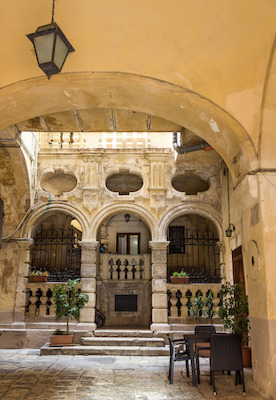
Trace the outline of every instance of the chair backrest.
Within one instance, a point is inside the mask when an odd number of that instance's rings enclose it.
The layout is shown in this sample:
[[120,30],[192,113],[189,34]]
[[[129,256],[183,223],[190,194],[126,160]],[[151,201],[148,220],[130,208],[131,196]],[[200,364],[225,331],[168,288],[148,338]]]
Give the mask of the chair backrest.
[[211,371],[237,371],[243,369],[242,360],[241,335],[233,334],[218,333],[211,335]]
[[207,334],[211,333],[209,334],[215,334],[216,332],[215,326],[213,325],[196,325],[194,330],[195,334],[205,333]]
[[175,352],[175,348],[174,344],[173,339],[168,333],[167,335],[169,343],[170,350],[170,354],[173,354]]

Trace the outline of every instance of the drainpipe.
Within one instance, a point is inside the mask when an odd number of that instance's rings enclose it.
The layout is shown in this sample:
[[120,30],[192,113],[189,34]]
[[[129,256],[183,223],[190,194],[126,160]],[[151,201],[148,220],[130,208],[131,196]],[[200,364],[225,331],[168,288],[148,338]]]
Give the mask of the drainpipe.
[[179,154],[183,154],[200,150],[210,146],[207,142],[203,141],[200,143],[199,144],[185,147],[186,146],[178,146],[177,141],[178,134],[179,133],[175,132],[173,134],[173,147],[175,151]]

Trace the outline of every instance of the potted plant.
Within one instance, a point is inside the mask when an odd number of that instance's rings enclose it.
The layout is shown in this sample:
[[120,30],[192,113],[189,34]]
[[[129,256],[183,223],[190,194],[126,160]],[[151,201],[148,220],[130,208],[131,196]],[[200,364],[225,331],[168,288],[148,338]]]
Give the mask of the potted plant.
[[185,284],[189,283],[189,277],[187,273],[183,271],[179,272],[174,272],[172,276],[170,278],[172,284]]
[[223,284],[219,292],[219,295],[221,299],[220,306],[218,311],[218,315],[221,322],[224,326],[230,333],[241,334],[242,338],[242,345],[243,361],[244,367],[251,367],[251,349],[248,345],[250,325],[248,316],[249,312],[248,305],[248,298],[244,291],[243,285],[239,284],[233,284],[233,285],[228,282],[225,283],[227,284]]
[[63,318],[66,320],[66,332],[61,332],[59,329],[55,331],[53,335],[51,335],[51,346],[72,345],[73,341],[73,335],[69,335],[69,319],[76,319],[78,322],[80,319],[80,311],[88,301],[89,299],[88,295],[76,288],[80,281],[78,278],[74,280],[69,280],[64,284],[55,285],[53,297],[55,302],[55,306],[56,320],[58,321]]
[[39,269],[33,268],[29,270],[28,276],[28,280],[30,283],[37,282],[46,282],[49,274],[45,269]]

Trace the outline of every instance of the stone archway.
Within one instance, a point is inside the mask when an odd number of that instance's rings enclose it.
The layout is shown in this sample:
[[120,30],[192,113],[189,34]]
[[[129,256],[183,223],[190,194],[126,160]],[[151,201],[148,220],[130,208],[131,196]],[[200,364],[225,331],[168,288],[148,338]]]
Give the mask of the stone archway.
[[[256,158],[256,152],[248,134],[244,128],[228,113],[208,99],[184,87],[144,76],[131,74],[98,72],[99,73],[86,73],[62,74],[49,82],[42,78],[37,78],[14,84],[2,89],[0,99],[0,130],[4,130],[16,123],[47,114],[71,110],[79,110],[91,107],[108,107],[145,112],[176,123],[187,128],[208,142],[222,157],[228,166],[236,185],[250,169],[254,169]],[[14,106],[7,109],[7,97]],[[43,103],[40,99],[43,91]]]
[[100,250],[98,254],[97,271],[96,307],[99,315],[104,314],[105,328],[120,329],[149,329],[152,318],[151,255],[149,249],[149,243],[153,234],[156,238],[158,225],[149,211],[138,205],[121,203],[104,208],[95,218],[92,233],[92,237],[96,236],[100,246]]
[[190,203],[182,204],[167,211],[160,222],[160,237],[159,235],[160,240],[166,240],[168,227],[171,221],[179,216],[186,214],[191,214],[191,213],[200,215],[205,217],[209,219],[213,222],[217,229],[219,234],[220,240],[222,239],[222,227],[221,214],[216,210],[209,205],[198,202],[196,203]]
[[26,220],[21,230],[21,237],[31,237],[33,227],[38,224],[41,220],[45,218],[46,215],[51,215],[55,213],[60,212],[72,215],[80,224],[82,228],[83,241],[88,235],[89,224],[86,216],[80,212],[77,208],[73,206],[68,204],[54,202],[56,203],[44,204],[34,208],[32,212]]

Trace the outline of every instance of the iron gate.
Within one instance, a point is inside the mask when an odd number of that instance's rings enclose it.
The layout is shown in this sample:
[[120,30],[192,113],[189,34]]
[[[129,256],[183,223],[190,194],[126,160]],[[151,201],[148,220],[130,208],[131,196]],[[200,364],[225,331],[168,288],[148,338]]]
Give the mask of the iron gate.
[[208,229],[202,231],[197,228],[193,229],[182,226],[171,226],[169,229],[169,238],[170,244],[168,250],[168,278],[175,272],[179,272],[184,271],[188,273],[190,283],[211,282],[220,282],[220,253],[217,244],[219,241],[214,232]]
[[57,228],[53,226],[46,228],[44,228],[42,224],[39,230],[34,237],[34,244],[33,249],[31,252],[31,264],[32,268],[47,270],[50,274],[47,281],[65,281],[69,279],[80,277],[81,259],[81,249],[79,242],[81,239],[81,233],[75,228],[71,226],[66,228]]

